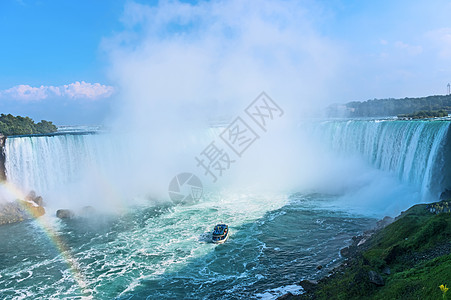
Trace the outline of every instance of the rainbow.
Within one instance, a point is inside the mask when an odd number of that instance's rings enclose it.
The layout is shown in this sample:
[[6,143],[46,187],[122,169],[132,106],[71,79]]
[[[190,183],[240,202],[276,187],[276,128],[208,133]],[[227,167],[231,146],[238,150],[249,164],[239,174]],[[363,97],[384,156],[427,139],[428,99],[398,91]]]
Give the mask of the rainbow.
[[[58,251],[70,270],[73,278],[77,285],[82,295],[87,299],[92,299],[92,289],[89,288],[81,268],[76,259],[72,257],[70,249],[65,244],[49,222],[48,219],[40,217],[36,213],[36,211],[32,210],[29,206],[19,202],[26,212],[35,220],[39,227],[48,238],[51,245]],[[23,191],[13,184],[5,181],[0,184],[2,186],[10,193],[18,199],[25,199],[26,195]]]

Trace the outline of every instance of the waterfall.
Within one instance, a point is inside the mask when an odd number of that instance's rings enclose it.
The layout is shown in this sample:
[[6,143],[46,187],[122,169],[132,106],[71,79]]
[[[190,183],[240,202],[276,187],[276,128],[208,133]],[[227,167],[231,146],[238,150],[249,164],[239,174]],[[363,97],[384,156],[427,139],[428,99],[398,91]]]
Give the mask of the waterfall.
[[8,138],[5,147],[6,160],[5,163],[7,178],[12,183],[25,190],[35,190],[41,193],[45,192],[55,187],[63,185],[80,179],[87,169],[102,166],[104,172],[117,172],[114,168],[116,160],[120,151],[120,143],[112,139],[108,135],[96,134],[63,134],[65,135],[45,136],[34,136],[14,137]]
[[[377,168],[394,174],[402,181],[413,185],[424,192],[428,191],[436,195],[445,188],[449,188],[451,179],[445,171],[447,162],[451,160],[443,149],[446,145],[449,121],[440,121],[354,120],[330,120],[318,123],[311,121],[305,129],[310,128],[316,137],[320,138],[322,144],[340,155],[357,155],[363,157],[368,163]],[[127,144],[127,135],[118,136],[90,133],[92,134],[66,134],[51,136],[28,136],[7,138],[4,150],[6,158],[5,164],[8,181],[26,190],[35,189],[39,194],[78,180],[87,174],[126,174],[133,174],[138,177],[146,172],[133,172],[141,162],[129,152],[133,152]],[[195,144],[195,148],[201,149],[211,140],[218,136],[218,132],[222,132],[223,127],[213,127],[200,136],[193,135],[191,143]],[[146,148],[139,155],[146,155]],[[124,177],[118,176],[117,180],[121,181]],[[134,163],[132,168],[130,162]]]
[[[39,194],[56,201],[60,202],[59,195],[64,196],[69,201],[78,197],[88,198],[105,197],[102,193],[106,193],[111,197],[127,201],[136,196],[154,192],[156,184],[165,192],[170,179],[176,174],[173,169],[179,165],[166,157],[170,157],[170,149],[160,150],[164,145],[158,145],[147,135],[115,133],[71,132],[62,134],[47,136],[27,136],[9,137],[4,148],[6,158],[5,165],[7,180],[24,191],[34,190]],[[187,137],[185,141],[171,145],[176,151],[183,152],[188,143],[205,146],[210,139],[216,135],[219,129],[213,128],[198,136],[194,135]]]
[[444,156],[441,152],[445,143],[450,122],[438,120],[430,121],[368,120],[346,120],[344,121],[327,121],[314,128],[315,135],[319,136],[323,143],[333,150],[345,155],[361,155],[370,164],[382,170],[394,173],[401,181],[414,185],[424,192],[430,191],[436,194],[444,187],[439,186],[440,181],[433,174],[441,172]]

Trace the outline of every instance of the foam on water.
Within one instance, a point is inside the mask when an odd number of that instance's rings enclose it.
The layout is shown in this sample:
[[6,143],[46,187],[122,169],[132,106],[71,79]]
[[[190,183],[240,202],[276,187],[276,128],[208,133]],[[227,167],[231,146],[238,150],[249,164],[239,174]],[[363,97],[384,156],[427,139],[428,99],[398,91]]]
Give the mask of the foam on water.
[[[11,246],[22,241],[28,249],[46,250],[35,258],[31,250],[21,252],[21,256],[8,264],[0,272],[0,292],[18,300],[26,289],[35,298],[48,298],[49,294],[57,298],[81,296],[105,299],[127,299],[131,297],[196,298],[212,297],[221,299],[238,298],[259,298],[258,294],[279,295],[291,287],[277,288],[315,271],[316,264],[320,263],[324,265],[338,257],[338,248],[348,240],[357,228],[366,227],[371,220],[342,213],[328,212],[315,203],[318,196],[309,197],[277,195],[235,194],[224,191],[207,195],[206,201],[190,205],[151,207],[140,207],[123,216],[99,216],[94,219],[79,219],[64,221],[51,217],[50,220],[62,239],[66,241],[86,281],[90,295],[82,295],[76,290],[75,282],[59,254],[46,247],[44,239],[32,222],[13,225],[19,230],[28,230],[31,235],[37,235],[34,239],[22,240],[23,236],[11,241]],[[225,245],[212,244],[205,239],[218,221],[230,224],[230,239]],[[9,232],[0,227],[0,238]],[[310,237],[314,240],[302,240],[299,236]],[[11,250],[2,245],[1,252]],[[325,220],[317,224],[318,219]],[[20,261],[23,256],[27,261]]]
[[302,286],[296,285],[285,285],[287,286],[282,286],[274,289],[268,290],[262,293],[258,293],[257,292],[256,297],[263,300],[272,300],[276,298],[281,295],[283,295],[289,293],[296,295],[302,294],[303,290]]
[[[43,217],[65,243],[86,281],[86,294],[81,293],[61,253],[51,247],[39,227],[32,221],[0,227],[0,240],[6,241],[0,245],[0,295],[11,299],[81,297],[99,299],[159,298],[272,299],[288,291],[295,293],[302,292],[298,285],[291,285],[304,278],[321,277],[340,260],[338,252],[357,232],[367,229],[375,220],[359,214],[360,210],[351,210],[358,201],[388,207],[401,193],[416,201],[434,188],[432,184],[437,165],[436,161],[449,126],[448,122],[346,121],[315,124],[310,127],[322,139],[324,145],[345,156],[361,157],[378,170],[364,169],[368,173],[355,175],[360,187],[337,196],[317,194],[291,194],[283,191],[262,195],[248,191],[208,190],[200,202],[187,205],[173,205],[160,199],[149,201],[149,197],[140,197],[140,206],[130,208],[117,215],[100,214],[90,219],[59,220],[48,214]],[[25,189],[34,189],[52,201],[53,190],[61,186],[65,192],[71,191],[71,185],[86,174],[118,175],[119,180],[134,174],[120,168],[127,163],[127,147],[123,148],[116,138],[106,134],[92,135],[87,134],[49,137],[24,137],[8,139],[6,147],[8,179]],[[221,221],[230,225],[230,239],[223,245],[216,245],[209,242],[213,226]],[[124,202],[131,200],[122,193],[108,194],[93,192],[85,196],[113,203],[114,195]],[[211,128],[204,137],[193,137],[193,143],[201,145],[217,137],[222,128]],[[317,270],[316,265],[324,265],[323,270]],[[81,189],[84,185],[75,185],[73,189]],[[388,195],[381,195],[381,190],[389,191]]]

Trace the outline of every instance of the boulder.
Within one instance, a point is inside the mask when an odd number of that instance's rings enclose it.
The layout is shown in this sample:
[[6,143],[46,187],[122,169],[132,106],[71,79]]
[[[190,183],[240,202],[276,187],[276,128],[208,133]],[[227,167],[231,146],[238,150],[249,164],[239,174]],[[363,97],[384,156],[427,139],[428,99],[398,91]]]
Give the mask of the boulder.
[[372,270],[368,272],[369,282],[376,285],[377,286],[384,286],[385,284],[383,279],[381,275],[375,271],[372,271]]
[[340,255],[344,258],[349,258],[353,256],[356,252],[357,247],[355,245],[351,245],[340,249]]
[[56,216],[61,219],[71,219],[75,217],[75,216],[74,212],[68,209],[60,209],[56,211]]
[[310,293],[314,291],[316,288],[318,284],[318,282],[313,280],[302,280],[300,283],[300,284],[306,293]]
[[94,207],[90,206],[86,206],[82,208],[80,214],[83,217],[89,217],[93,216],[96,212],[96,209]]
[[45,208],[33,202],[21,200],[16,200],[16,201],[0,204],[0,224],[6,224],[20,222],[25,220],[39,217],[45,214]]
[[43,206],[44,204],[43,198],[40,196],[36,197],[33,199],[33,203],[34,202],[39,206]]
[[41,206],[34,202],[25,201],[19,200],[20,205],[24,208],[25,208],[27,214],[32,218],[36,218],[41,216],[45,214],[45,210],[44,207]]
[[294,297],[294,296],[291,292],[287,292],[287,293],[277,298],[276,300],[286,300],[293,299]]
[[386,216],[381,220],[379,220],[376,224],[376,228],[379,229],[385,228],[385,227],[394,222],[394,218],[387,216]]
[[30,201],[34,201],[34,200],[37,196],[36,197],[36,192],[33,190],[31,190],[27,196],[26,195],[25,200]]
[[0,134],[0,182],[5,181],[6,181],[7,177],[6,176],[6,169],[5,165],[6,159],[5,150],[6,136],[1,133]]
[[26,201],[31,201],[35,203],[40,206],[44,206],[43,198],[41,196],[37,196],[35,191],[31,190],[29,193],[25,198]]
[[368,238],[364,237],[357,243],[357,247],[362,245],[368,240],[366,239]]
[[23,212],[21,210],[16,200],[15,202],[11,202],[0,204],[0,224],[7,224],[12,223],[19,222],[24,220]]

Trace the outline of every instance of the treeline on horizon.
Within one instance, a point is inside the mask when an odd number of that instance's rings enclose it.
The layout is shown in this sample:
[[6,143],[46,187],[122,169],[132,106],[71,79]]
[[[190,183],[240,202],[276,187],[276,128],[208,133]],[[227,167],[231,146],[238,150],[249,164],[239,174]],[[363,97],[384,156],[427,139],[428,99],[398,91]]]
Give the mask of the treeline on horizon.
[[39,134],[43,134],[52,133],[57,131],[57,127],[50,121],[42,120],[36,124],[30,117],[26,117],[1,114],[0,117],[0,133],[6,136],[18,135]]
[[416,98],[410,98],[396,99],[392,98],[386,99],[376,99],[364,101],[355,101],[344,104],[335,104],[328,107],[327,112],[330,117],[380,117],[404,115],[414,114],[421,111],[444,111],[448,113],[451,111],[451,95],[434,95],[436,96],[431,96]]
[[425,118],[440,117],[444,117],[448,116],[448,112],[442,109],[442,110],[435,111],[433,110],[421,111],[410,114],[402,114],[398,115],[398,118],[407,119],[420,119]]

